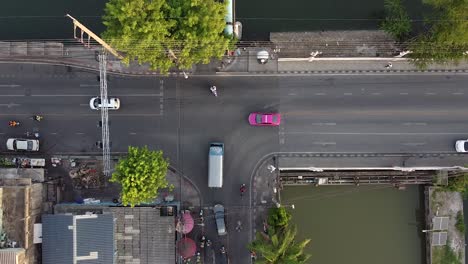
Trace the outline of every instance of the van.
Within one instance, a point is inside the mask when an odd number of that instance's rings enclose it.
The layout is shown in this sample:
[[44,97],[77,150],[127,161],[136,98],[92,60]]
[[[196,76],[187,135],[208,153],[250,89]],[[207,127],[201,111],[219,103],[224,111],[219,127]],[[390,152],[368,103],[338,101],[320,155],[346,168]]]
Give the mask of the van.
[[209,148],[208,180],[208,186],[212,188],[222,188],[223,182],[223,167],[224,147],[224,143],[211,143]]

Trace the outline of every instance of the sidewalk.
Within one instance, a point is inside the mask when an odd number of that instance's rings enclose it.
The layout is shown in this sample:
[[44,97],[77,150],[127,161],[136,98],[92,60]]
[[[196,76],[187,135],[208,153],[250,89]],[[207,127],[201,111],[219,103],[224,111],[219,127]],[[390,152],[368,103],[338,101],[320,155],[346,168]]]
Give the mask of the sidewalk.
[[[282,74],[355,74],[367,73],[372,74],[378,73],[439,72],[468,73],[468,61],[458,64],[431,64],[423,71],[404,58],[391,57],[400,48],[391,43],[387,45],[372,47],[364,43],[365,39],[358,43],[354,40],[349,40],[355,44],[340,45],[333,47],[327,44],[328,42],[337,44],[329,38],[335,37],[344,42],[342,33],[328,33],[320,39],[309,42],[300,42],[303,48],[295,50],[287,47],[280,48],[281,44],[285,45],[285,42],[278,42],[272,45],[263,43],[266,47],[254,47],[238,48],[232,56],[226,56],[221,60],[213,60],[207,65],[196,65],[186,74],[199,76],[222,75],[267,74],[271,75]],[[55,42],[0,42],[0,62],[7,63],[15,62],[24,63],[39,63],[77,67],[88,70],[99,71],[99,66],[97,55],[101,48],[97,46],[89,48],[82,46],[78,43],[70,46]],[[139,65],[135,62],[127,66],[109,54],[107,66],[108,73],[139,76],[160,76],[157,71],[150,70],[148,65]],[[257,59],[258,51],[267,51],[269,55],[268,63],[260,64]],[[183,76],[182,72],[177,69],[173,69],[168,76]],[[317,51],[324,52],[315,57],[311,54]],[[349,57],[338,56],[336,52],[341,52]],[[312,34],[304,34],[310,38],[321,32]],[[385,68],[390,62],[393,67]],[[323,49],[324,43],[329,46]],[[338,46],[344,49],[338,50]]]
[[[52,167],[48,159],[47,162],[47,177],[50,179],[61,179],[63,182],[63,201],[57,202],[76,202],[88,198],[93,198],[102,202],[110,203],[119,198],[120,186],[114,183],[110,183],[102,174],[102,161],[100,158],[86,157],[67,157],[63,156],[60,164],[56,167]],[[174,185],[173,191],[164,190],[160,190],[159,195],[156,199],[156,203],[163,202],[166,195],[173,195],[176,201],[180,201],[183,209],[187,209],[200,208],[200,193],[193,183],[170,168],[167,173],[167,179],[170,184]],[[115,162],[113,158],[111,162]]]

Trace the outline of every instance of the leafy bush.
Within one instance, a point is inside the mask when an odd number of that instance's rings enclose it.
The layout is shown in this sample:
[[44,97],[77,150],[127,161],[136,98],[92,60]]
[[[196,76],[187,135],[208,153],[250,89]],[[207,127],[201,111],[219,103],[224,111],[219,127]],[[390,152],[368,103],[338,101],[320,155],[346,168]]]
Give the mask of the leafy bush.
[[457,213],[455,226],[460,233],[465,234],[465,228],[463,212],[461,211],[460,211]]
[[385,0],[384,4],[386,16],[381,26],[382,29],[391,35],[396,39],[401,40],[408,36],[411,31],[411,21],[407,12],[402,4],[401,0]]
[[461,194],[465,196],[468,195],[468,174],[464,174],[460,176],[454,177],[449,178],[447,187],[445,189],[449,191],[458,192],[463,193]]

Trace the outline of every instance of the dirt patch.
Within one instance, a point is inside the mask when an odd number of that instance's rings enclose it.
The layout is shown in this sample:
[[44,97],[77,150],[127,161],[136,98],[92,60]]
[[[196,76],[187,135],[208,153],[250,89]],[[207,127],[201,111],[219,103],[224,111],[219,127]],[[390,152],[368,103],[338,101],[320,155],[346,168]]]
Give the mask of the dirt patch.
[[[463,198],[461,194],[457,192],[453,192],[443,191],[438,189],[430,188],[429,193],[430,204],[429,217],[430,221],[434,216],[449,217],[449,222],[447,232],[447,244],[448,248],[444,248],[443,246],[432,246],[432,263],[436,264],[441,263],[438,259],[440,259],[436,253],[446,252],[450,250],[452,251],[461,263],[465,263],[465,243],[464,234],[459,232],[455,225],[457,220],[457,215],[459,212],[463,212]],[[431,229],[436,228],[431,226]]]

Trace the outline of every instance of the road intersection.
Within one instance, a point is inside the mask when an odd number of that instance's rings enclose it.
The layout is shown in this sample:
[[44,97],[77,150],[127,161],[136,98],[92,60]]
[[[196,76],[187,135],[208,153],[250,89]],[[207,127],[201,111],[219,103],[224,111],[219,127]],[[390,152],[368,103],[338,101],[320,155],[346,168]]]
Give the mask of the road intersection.
[[[244,234],[233,231],[238,217],[248,220],[249,208],[249,197],[239,198],[239,186],[243,183],[250,185],[251,176],[259,161],[270,153],[279,152],[336,153],[358,152],[369,153],[454,153],[454,141],[468,136],[468,85],[468,75],[447,74],[443,75],[410,74],[406,75],[360,75],[334,76],[326,75],[294,76],[223,76],[182,78],[172,77],[128,77],[111,75],[108,83],[109,97],[118,97],[121,101],[121,109],[109,112],[111,147],[112,153],[124,153],[129,145],[144,146],[163,150],[173,166],[196,184],[202,195],[202,206],[211,206],[215,203],[223,203],[227,209],[230,240],[239,242],[236,251],[241,251],[249,237]],[[5,142],[8,137],[23,137],[28,132],[41,132],[41,151],[48,154],[88,154],[101,152],[94,143],[100,140],[99,112],[89,109],[89,99],[99,94],[97,74],[60,66],[0,64],[0,123],[5,124],[0,132],[0,141]],[[225,167],[224,186],[220,191],[207,188],[207,155],[209,142],[225,142]],[[282,124],[278,127],[251,127],[246,119],[250,112],[281,112]],[[8,120],[18,120],[23,123],[18,128],[8,128]],[[46,118],[40,124],[28,118],[36,113]],[[209,88],[212,84],[218,87],[218,98],[211,95]],[[240,257],[249,257],[246,250]]]

